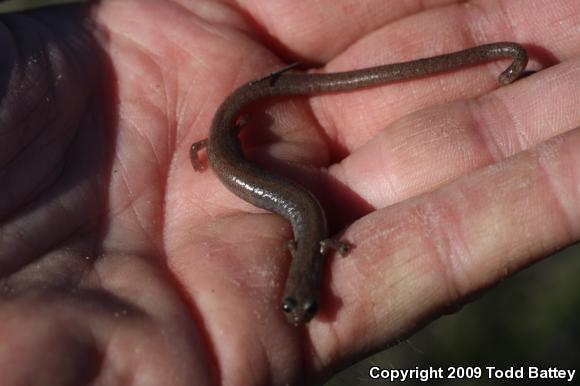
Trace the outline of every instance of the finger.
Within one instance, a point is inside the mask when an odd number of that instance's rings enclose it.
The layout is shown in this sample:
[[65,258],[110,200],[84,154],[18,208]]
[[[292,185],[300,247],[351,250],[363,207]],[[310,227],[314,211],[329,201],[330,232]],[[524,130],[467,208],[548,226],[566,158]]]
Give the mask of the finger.
[[459,3],[457,0],[429,0],[418,2],[389,1],[387,5],[383,0],[369,0],[361,1],[343,0],[339,1],[325,0],[316,2],[300,0],[301,1],[279,1],[258,3],[251,1],[241,1],[241,5],[255,20],[261,24],[276,48],[284,54],[302,58],[307,61],[324,62],[341,52],[347,47],[362,36],[384,25],[410,15],[447,4]]
[[580,125],[580,111],[577,107],[580,101],[577,91],[580,80],[580,60],[570,60],[480,98],[448,104],[421,111],[406,117],[387,128],[340,163],[330,169],[331,174],[372,207],[380,208],[409,197],[429,191],[468,172],[503,159]]
[[412,332],[450,306],[466,301],[472,295],[488,287],[543,257],[580,239],[580,212],[577,204],[580,179],[580,129],[574,129],[503,162],[488,167],[454,182],[438,190],[369,215],[349,228],[345,238],[356,246],[350,258],[334,260],[331,273],[332,297],[339,300],[321,310],[321,318],[312,323],[311,332],[316,338],[315,352],[322,361],[341,357],[353,346],[357,355],[380,348]]
[[[64,157],[84,115],[92,83],[95,77],[94,62],[88,59],[94,56],[89,53],[94,47],[81,26],[83,18],[77,14],[65,22],[60,18],[56,24],[51,15],[39,10],[33,17],[15,16],[4,16],[0,32],[0,42],[7,52],[2,56],[1,69],[0,134],[0,219],[34,199],[56,180],[63,172]],[[73,44],[69,39],[72,35],[75,39]]]
[[[209,384],[212,373],[206,351],[196,327],[192,322],[181,298],[158,267],[140,256],[130,256],[106,253],[96,261],[94,273],[84,272],[76,277],[71,288],[46,281],[29,286],[23,295],[18,297],[14,291],[6,292],[0,305],[0,333],[2,337],[2,349],[0,353],[0,377],[3,385],[56,385],[123,384],[129,378],[136,380],[133,384],[140,384],[144,374],[150,384],[166,384],[169,378],[171,385]],[[3,282],[4,291],[11,287]],[[120,363],[124,371],[118,373]]]
[[[515,41],[531,49],[531,61],[527,68],[539,69],[575,57],[578,53],[580,34],[574,26],[580,22],[580,3],[567,1],[546,2],[539,0],[518,0],[507,2],[483,2],[480,7],[467,4],[438,8],[404,19],[397,23],[387,25],[359,41],[326,66],[325,71],[332,72],[415,59],[459,50],[481,44],[497,41]],[[340,147],[352,150],[363,144],[389,124],[414,111],[451,101],[481,95],[498,87],[497,78],[507,65],[508,61],[495,60],[485,64],[459,69],[441,74],[361,91],[320,96],[312,100],[312,107],[315,115],[329,137]],[[549,53],[533,47],[545,47]],[[543,28],[546,22],[550,25],[549,29]]]

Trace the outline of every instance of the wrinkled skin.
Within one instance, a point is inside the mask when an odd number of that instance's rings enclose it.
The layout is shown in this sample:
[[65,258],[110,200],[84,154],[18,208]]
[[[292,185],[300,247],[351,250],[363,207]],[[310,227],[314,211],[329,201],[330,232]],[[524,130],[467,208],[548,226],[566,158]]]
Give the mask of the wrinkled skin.
[[[379,1],[289,1],[255,2],[111,0],[80,6],[58,7],[2,17],[0,176],[0,267],[2,274],[0,377],[3,385],[194,385],[256,385],[315,384],[365,354],[384,348],[511,274],[580,238],[580,211],[576,205],[580,183],[580,111],[578,107],[580,30],[580,3],[569,0],[464,3],[459,1],[394,2],[387,8]],[[318,194],[335,229],[347,226],[339,236],[356,246],[347,258],[328,257],[319,312],[308,325],[297,328],[284,321],[279,302],[290,257],[283,245],[293,236],[285,220],[249,206],[222,187],[211,170],[195,174],[187,157],[190,144],[206,136],[213,112],[234,87],[297,60],[322,65],[331,72],[417,58],[500,40],[521,42],[530,49],[532,69],[543,70],[502,89],[494,81],[505,63],[494,62],[440,75],[357,92],[301,98],[258,106],[242,135],[249,158],[263,165],[290,161],[295,166],[269,166],[294,177]]]

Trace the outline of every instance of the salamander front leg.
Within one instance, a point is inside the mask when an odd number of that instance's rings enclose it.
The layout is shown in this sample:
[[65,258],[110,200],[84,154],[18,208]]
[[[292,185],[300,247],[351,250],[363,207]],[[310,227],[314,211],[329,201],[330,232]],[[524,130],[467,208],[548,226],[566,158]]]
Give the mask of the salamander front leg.
[[287,240],[285,244],[286,247],[290,253],[293,258],[294,258],[297,250],[297,242],[294,240]]
[[342,257],[346,256],[353,246],[350,244],[333,239],[329,239],[321,240],[320,245],[320,253],[323,255],[331,249],[339,252]]

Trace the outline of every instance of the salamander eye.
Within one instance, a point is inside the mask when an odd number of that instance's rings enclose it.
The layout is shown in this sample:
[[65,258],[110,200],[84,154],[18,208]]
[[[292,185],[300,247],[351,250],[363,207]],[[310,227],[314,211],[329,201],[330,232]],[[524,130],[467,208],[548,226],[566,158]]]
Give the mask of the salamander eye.
[[318,308],[318,305],[316,300],[312,299],[306,299],[303,305],[303,308],[305,315],[313,316],[316,312]]
[[289,313],[293,312],[295,310],[296,306],[296,300],[292,298],[286,298],[283,300],[282,307],[284,312]]

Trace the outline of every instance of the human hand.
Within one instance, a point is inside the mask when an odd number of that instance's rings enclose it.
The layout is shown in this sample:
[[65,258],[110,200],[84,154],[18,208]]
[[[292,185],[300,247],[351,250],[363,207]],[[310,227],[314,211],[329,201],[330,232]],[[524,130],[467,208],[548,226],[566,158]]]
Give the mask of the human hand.
[[[81,32],[81,20],[64,7],[4,18],[5,57],[0,195],[4,300],[1,310],[3,346],[12,348],[0,357],[0,376],[8,385],[29,382],[67,384],[132,382],[136,384],[277,384],[315,382],[356,358],[392,344],[437,316],[523,267],[578,239],[577,214],[574,198],[578,116],[576,105],[578,36],[569,31],[579,6],[570,1],[546,2],[514,1],[507,4],[428,6],[424,9],[382,8],[383,1],[353,6],[332,2],[317,10],[309,2],[274,2],[230,7],[218,2],[109,0],[94,4],[87,20],[95,23],[88,33]],[[283,245],[293,235],[286,221],[248,205],[223,188],[211,170],[199,175],[190,168],[187,151],[191,143],[205,137],[215,109],[236,86],[284,66],[282,58],[327,64],[323,71],[333,72],[424,57],[505,39],[525,44],[537,68],[560,64],[499,90],[495,79],[505,66],[498,61],[431,77],[361,91],[296,99],[269,106],[242,135],[250,158],[262,163],[276,159],[329,168],[325,172],[311,169],[290,172],[321,194],[334,225],[350,223],[341,237],[356,246],[347,258],[328,258],[319,315],[305,327],[296,328],[285,322],[279,303],[289,257]],[[102,52],[98,56],[91,36],[98,36]],[[553,59],[534,47],[549,47]]]

